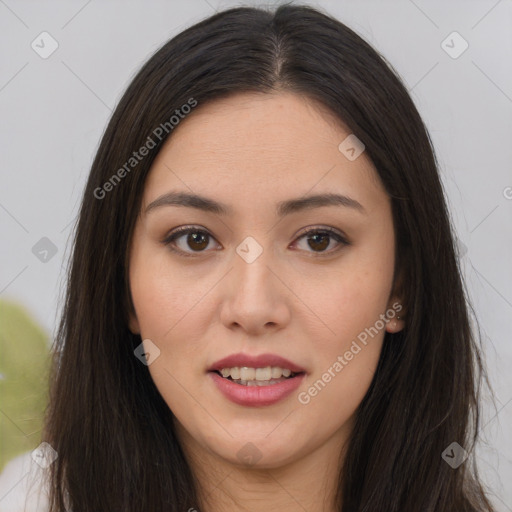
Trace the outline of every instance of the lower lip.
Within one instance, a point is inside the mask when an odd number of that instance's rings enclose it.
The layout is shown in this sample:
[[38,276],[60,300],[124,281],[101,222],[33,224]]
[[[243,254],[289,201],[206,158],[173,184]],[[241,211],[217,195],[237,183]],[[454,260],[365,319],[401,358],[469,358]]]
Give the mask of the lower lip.
[[225,397],[237,404],[245,406],[264,406],[271,405],[278,402],[286,397],[299,387],[306,374],[303,373],[279,383],[265,386],[249,386],[241,385],[221,376],[215,372],[208,372],[219,390],[223,393]]

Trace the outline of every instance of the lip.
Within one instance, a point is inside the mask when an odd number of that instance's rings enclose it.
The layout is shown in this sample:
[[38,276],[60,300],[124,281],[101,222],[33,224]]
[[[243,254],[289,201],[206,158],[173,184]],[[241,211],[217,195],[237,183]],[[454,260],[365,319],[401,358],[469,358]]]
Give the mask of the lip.
[[279,383],[265,386],[249,386],[241,385],[222,377],[214,371],[210,371],[208,374],[218,388],[226,398],[239,405],[256,407],[261,406],[266,406],[274,404],[285,398],[300,386],[306,374],[302,373]]
[[252,356],[242,353],[236,353],[215,362],[208,370],[210,372],[219,371],[223,368],[241,367],[258,368],[263,368],[268,366],[272,366],[290,369],[294,373],[306,373],[305,369],[302,368],[291,361],[275,354],[263,354],[256,356]]

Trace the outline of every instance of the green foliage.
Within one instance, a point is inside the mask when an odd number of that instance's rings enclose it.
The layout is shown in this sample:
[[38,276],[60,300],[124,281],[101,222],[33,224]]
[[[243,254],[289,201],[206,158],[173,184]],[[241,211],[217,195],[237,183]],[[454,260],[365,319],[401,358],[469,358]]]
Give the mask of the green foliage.
[[48,400],[48,380],[50,364],[50,354],[48,337],[43,330],[30,316],[22,306],[0,299],[0,473],[9,460],[22,453],[34,449],[40,444],[44,413]]

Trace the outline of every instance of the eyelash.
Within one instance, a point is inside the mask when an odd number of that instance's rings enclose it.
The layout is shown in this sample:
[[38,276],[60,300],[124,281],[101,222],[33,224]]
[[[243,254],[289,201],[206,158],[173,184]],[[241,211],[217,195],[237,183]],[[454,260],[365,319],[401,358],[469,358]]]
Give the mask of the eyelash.
[[[174,241],[182,236],[192,233],[200,234],[204,234],[212,238],[214,238],[208,231],[189,226],[183,226],[170,233],[162,242],[166,246],[172,251],[186,257],[193,257],[207,251],[206,250],[196,251],[192,253],[188,253],[180,249],[173,247],[172,244]],[[341,246],[333,250],[317,252],[312,252],[314,256],[312,257],[321,257],[328,256],[346,246],[350,245],[347,239],[338,232],[332,228],[319,228],[315,227],[305,231],[298,236],[297,241],[311,234],[325,234],[329,235],[342,245]]]

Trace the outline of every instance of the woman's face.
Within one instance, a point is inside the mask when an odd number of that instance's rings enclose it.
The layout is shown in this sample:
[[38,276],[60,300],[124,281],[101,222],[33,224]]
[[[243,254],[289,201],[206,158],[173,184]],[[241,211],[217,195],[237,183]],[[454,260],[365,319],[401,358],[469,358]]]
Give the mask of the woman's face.
[[[396,321],[399,299],[392,293],[395,243],[390,201],[368,156],[346,130],[316,104],[291,93],[271,94],[241,94],[199,106],[177,126],[155,160],[145,185],[141,214],[138,218],[131,247],[129,277],[135,313],[130,320],[130,330],[142,336],[152,379],[174,415],[177,432],[191,449],[233,464],[253,463],[262,468],[278,467],[315,452],[338,453],[350,430],[354,414],[370,385],[378,361],[385,331],[394,332],[402,328],[402,320]],[[304,372],[279,384],[248,386],[232,381],[238,370],[231,370],[231,379],[209,371],[216,362],[233,354],[281,356],[289,363],[266,358],[243,364],[221,363],[220,367],[248,366],[267,370],[242,370],[238,378],[267,380],[292,363]],[[210,202],[191,199],[176,205],[166,194],[198,195]],[[309,197],[336,193],[346,199],[306,201]],[[191,233],[179,233],[172,242],[169,237],[180,227],[191,227]],[[213,203],[221,204],[227,213],[221,212]]]

